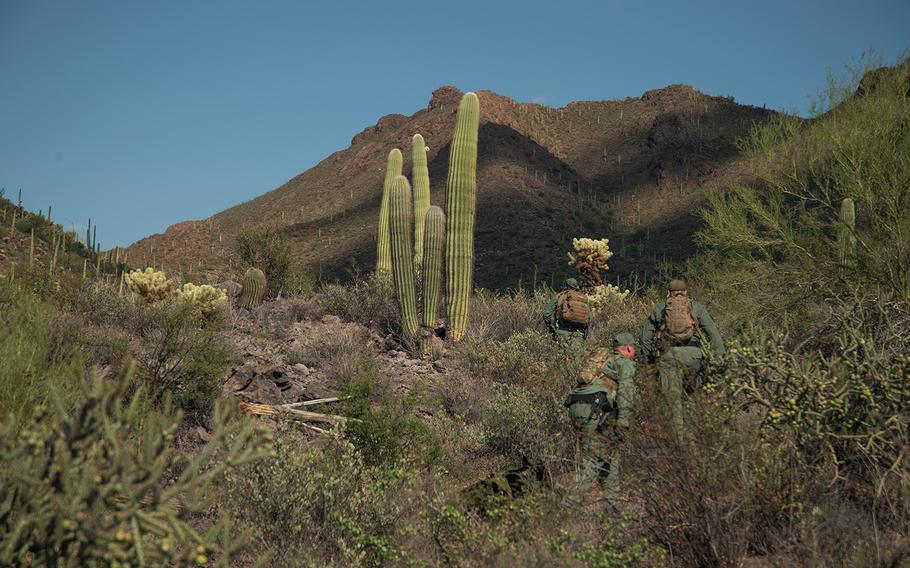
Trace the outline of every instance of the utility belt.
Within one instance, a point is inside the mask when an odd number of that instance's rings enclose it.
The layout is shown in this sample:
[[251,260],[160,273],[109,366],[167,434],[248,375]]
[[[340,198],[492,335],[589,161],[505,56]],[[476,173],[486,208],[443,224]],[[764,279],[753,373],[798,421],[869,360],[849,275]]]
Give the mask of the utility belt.
[[674,347],[696,347],[701,348],[702,344],[702,339],[699,331],[696,331],[687,341],[679,341],[665,334],[660,334],[658,341],[659,350],[662,354]]
[[[570,393],[565,400],[564,404],[569,410],[576,428],[582,428],[594,422],[597,422],[597,429],[600,430],[608,418],[613,417],[618,417],[618,407],[612,403],[608,393],[604,391],[599,391],[591,393]],[[573,405],[587,405],[589,409],[586,417],[582,414],[573,416]]]

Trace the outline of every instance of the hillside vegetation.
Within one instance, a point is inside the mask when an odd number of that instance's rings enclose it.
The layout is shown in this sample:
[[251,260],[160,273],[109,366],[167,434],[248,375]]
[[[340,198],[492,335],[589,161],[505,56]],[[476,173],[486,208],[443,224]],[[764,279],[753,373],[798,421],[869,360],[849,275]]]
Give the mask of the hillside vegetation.
[[[244,308],[231,282],[199,305],[180,283],[215,284],[215,271],[198,265],[155,277],[155,285],[184,293],[133,293],[119,284],[127,264],[106,261],[70,238],[51,269],[60,228],[3,200],[20,220],[0,227],[5,257],[0,293],[0,564],[15,565],[436,566],[904,566],[910,559],[910,287],[910,217],[910,63],[862,75],[810,121],[778,114],[744,132],[733,155],[745,174],[704,189],[697,254],[664,268],[665,276],[685,274],[695,297],[709,306],[728,342],[727,354],[711,359],[688,408],[689,440],[680,448],[652,365],[640,360],[636,381],[642,394],[632,427],[621,440],[622,484],[619,507],[603,507],[598,489],[577,509],[562,505],[575,464],[573,433],[562,402],[578,371],[576,360],[547,334],[541,315],[553,290],[537,281],[510,292],[475,291],[465,340],[438,344],[428,359],[411,358],[400,342],[401,324],[387,281],[361,272],[344,284],[308,281],[286,227],[259,228],[225,240],[225,248],[297,291]],[[606,346],[617,331],[637,331],[665,290],[659,285],[636,285],[628,296],[607,302],[594,316],[587,348]],[[353,141],[365,160],[383,160],[392,145],[372,141],[406,123],[391,117]],[[617,246],[611,267],[653,263]],[[499,270],[500,257],[479,252],[478,272]],[[548,253],[564,270],[568,241]],[[268,200],[293,202],[291,190],[269,193]],[[596,233],[568,235],[616,238],[605,226]],[[34,256],[28,223],[38,224]],[[852,200],[855,221],[845,212],[844,199]]]

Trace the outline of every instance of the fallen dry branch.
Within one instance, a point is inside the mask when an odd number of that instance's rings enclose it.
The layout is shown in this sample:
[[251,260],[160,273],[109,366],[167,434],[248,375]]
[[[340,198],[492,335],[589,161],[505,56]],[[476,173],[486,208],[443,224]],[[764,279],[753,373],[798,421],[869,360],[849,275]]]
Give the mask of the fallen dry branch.
[[263,416],[283,416],[302,421],[319,422],[334,424],[343,424],[349,419],[342,416],[319,413],[288,408],[287,405],[274,405],[243,402],[239,403],[241,410],[251,414]]
[[326,403],[336,402],[342,399],[338,397],[330,397],[326,398],[316,399],[288,404],[278,405],[284,408],[294,408],[302,406],[309,406]]

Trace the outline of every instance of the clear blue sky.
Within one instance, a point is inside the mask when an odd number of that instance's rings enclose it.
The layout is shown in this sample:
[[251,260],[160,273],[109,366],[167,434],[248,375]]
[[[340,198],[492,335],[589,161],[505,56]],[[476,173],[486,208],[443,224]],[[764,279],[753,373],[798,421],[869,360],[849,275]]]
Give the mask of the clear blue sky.
[[825,85],[826,70],[838,70],[865,49],[875,49],[890,63],[910,45],[910,1],[864,2],[616,1],[426,2],[274,2],[185,0],[181,2],[0,0],[0,183],[13,197],[21,186],[26,207],[36,210],[52,205],[55,219],[82,229],[90,216],[98,224],[101,246],[126,245],[181,220],[202,218],[271,190],[349,144],[352,136],[388,113],[410,114],[425,106],[433,89],[450,83],[464,90],[488,89],[518,100],[561,106],[573,100],[603,100],[631,96],[672,83],[688,83],[705,93],[734,96],[740,102],[804,112],[809,98]]

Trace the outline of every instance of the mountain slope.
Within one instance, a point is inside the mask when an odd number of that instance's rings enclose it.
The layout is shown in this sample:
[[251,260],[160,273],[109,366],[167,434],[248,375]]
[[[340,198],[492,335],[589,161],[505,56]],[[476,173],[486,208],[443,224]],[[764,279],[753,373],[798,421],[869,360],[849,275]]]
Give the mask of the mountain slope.
[[[479,92],[481,115],[478,155],[478,194],[475,285],[500,289],[533,280],[554,281],[568,272],[564,258],[574,236],[609,237],[615,253],[613,275],[650,274],[661,259],[680,260],[689,255],[691,237],[698,223],[692,212],[702,201],[702,187],[746,175],[734,142],[756,122],[766,119],[772,111],[737,104],[730,99],[705,95],[685,85],[674,85],[620,101],[574,102],[560,109],[519,102],[487,91]],[[228,264],[234,235],[243,228],[261,224],[277,225],[296,242],[298,258],[326,279],[343,278],[352,266],[368,272],[374,264],[376,227],[386,155],[392,147],[401,148],[405,157],[404,171],[408,175],[411,135],[421,133],[427,141],[432,203],[443,205],[449,146],[460,92],[451,86],[435,90],[427,107],[408,117],[390,114],[355,136],[350,147],[335,153],[277,189],[204,220],[180,223],[131,245],[128,255],[132,264],[157,264],[171,269],[197,267],[222,271]]]

